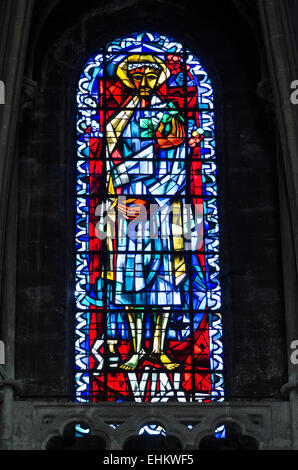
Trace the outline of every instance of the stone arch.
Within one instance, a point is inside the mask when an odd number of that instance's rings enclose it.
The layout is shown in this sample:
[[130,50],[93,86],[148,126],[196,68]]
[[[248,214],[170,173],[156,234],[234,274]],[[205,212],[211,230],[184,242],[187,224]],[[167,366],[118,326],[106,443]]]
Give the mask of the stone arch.
[[[144,433],[143,435],[132,435],[126,439],[123,445],[123,450],[129,451],[130,450],[148,450],[171,451],[179,451],[183,449],[182,443],[178,437],[171,433],[166,433],[165,428],[163,428],[165,432],[160,434],[152,435],[148,433]],[[148,420],[144,422],[143,427],[147,425],[147,426],[159,424],[156,420]]]
[[102,433],[100,435],[94,434],[91,432],[84,436],[79,436],[76,431],[76,427],[79,421],[85,423],[89,421],[84,418],[81,420],[74,420],[72,418],[63,423],[61,427],[61,431],[56,434],[52,432],[44,444],[44,448],[47,450],[71,450],[69,451],[78,450],[98,451],[107,449],[107,441]]
[[213,433],[201,438],[198,446],[198,450],[258,450],[259,446],[258,441],[253,437],[243,433],[243,426],[237,420],[233,419],[224,419],[220,420],[217,420],[217,427],[221,425],[225,426],[225,436],[220,438],[215,437],[214,431],[215,429],[213,425]]

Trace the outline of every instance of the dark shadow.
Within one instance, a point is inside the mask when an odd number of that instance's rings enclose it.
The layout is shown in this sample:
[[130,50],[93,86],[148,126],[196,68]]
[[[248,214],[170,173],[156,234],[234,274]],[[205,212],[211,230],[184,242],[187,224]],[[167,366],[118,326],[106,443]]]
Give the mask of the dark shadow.
[[141,436],[136,436],[128,439],[124,445],[123,450],[149,450],[172,451],[178,451],[182,450],[182,446],[180,442],[176,437],[172,436],[164,437],[166,436],[154,436],[145,435]]
[[94,436],[90,435],[85,436],[77,437],[74,423],[69,423],[65,428],[62,436],[55,436],[50,439],[46,447],[46,450],[84,450],[92,450],[97,451],[106,449],[106,443],[104,439],[98,436]]
[[257,441],[253,438],[249,436],[242,435],[239,427],[234,423],[224,423],[226,430],[226,434],[225,438],[217,438],[212,435],[204,437],[201,441],[199,445],[199,450],[250,450],[258,450],[258,445]]

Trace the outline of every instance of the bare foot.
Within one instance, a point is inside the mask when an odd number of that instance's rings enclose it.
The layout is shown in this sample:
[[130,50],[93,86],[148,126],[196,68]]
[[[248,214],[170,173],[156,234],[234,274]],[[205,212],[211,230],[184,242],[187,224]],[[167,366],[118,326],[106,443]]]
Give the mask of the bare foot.
[[162,352],[161,353],[160,358],[160,362],[169,370],[175,369],[176,368],[181,364],[175,363],[167,356]]
[[143,350],[138,353],[133,354],[133,356],[126,362],[119,367],[123,369],[126,370],[135,370],[135,369],[137,366],[139,361],[144,354],[144,352]]
[[150,356],[152,360],[156,361],[160,361],[164,367],[165,367],[169,370],[172,370],[180,366],[180,364],[176,363],[173,362],[167,355],[162,352],[160,353],[152,352]]

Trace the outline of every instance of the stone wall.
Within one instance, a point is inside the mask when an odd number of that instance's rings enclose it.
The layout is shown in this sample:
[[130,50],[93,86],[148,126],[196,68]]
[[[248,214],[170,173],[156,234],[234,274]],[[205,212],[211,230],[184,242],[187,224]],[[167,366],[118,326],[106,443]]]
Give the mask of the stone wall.
[[[4,369],[0,368],[0,448],[44,448],[51,437],[62,436],[67,423],[86,418],[95,434],[103,436],[109,448],[118,448],[135,435],[142,420],[159,414],[171,433],[175,427],[185,448],[197,448],[202,438],[214,432],[214,426],[227,417],[239,426],[242,434],[255,438],[261,449],[298,448],[297,369],[289,360],[289,343],[298,338],[297,301],[297,134],[297,111],[290,104],[288,95],[291,80],[297,79],[297,30],[294,20],[297,7],[295,0],[232,0],[205,1],[185,0],[126,0],[74,2],[67,0],[12,0],[3,2],[0,12],[1,39],[0,78],[7,82],[7,104],[0,111],[0,192],[1,300],[0,339],[5,341],[7,362]],[[93,407],[68,403],[73,397],[74,256],[75,150],[75,90],[81,67],[97,48],[117,36],[141,29],[163,32],[186,44],[202,61],[211,76],[215,92],[221,246],[221,262],[223,293],[224,351],[227,403],[212,406],[179,407],[179,416],[194,414],[201,423],[187,439],[183,425],[177,421],[177,407],[139,408],[131,404],[112,412],[124,416],[124,434],[114,434],[103,422],[111,410],[103,404]],[[136,417],[134,424],[127,416]]]
[[257,88],[261,80],[260,55],[253,35],[236,9],[227,2],[210,2],[198,5],[193,2],[172,2],[170,8],[168,2],[140,2],[110,3],[97,9],[72,12],[72,26],[61,22],[63,2],[61,8],[48,20],[36,49],[33,79],[39,83],[33,109],[24,116],[20,150],[20,177],[17,302],[17,375],[27,382],[22,396],[51,397],[68,397],[72,390],[72,347],[74,271],[74,210],[75,168],[74,101],[76,81],[82,64],[94,51],[108,40],[130,31],[155,28],[185,42],[200,58],[210,72],[215,90],[221,226],[222,278],[224,293],[224,345],[227,374],[227,395],[231,398],[249,397],[253,398],[278,397],[280,388],[286,380],[286,366],[282,304],[283,299],[280,248],[275,130],[267,104],[258,97]]

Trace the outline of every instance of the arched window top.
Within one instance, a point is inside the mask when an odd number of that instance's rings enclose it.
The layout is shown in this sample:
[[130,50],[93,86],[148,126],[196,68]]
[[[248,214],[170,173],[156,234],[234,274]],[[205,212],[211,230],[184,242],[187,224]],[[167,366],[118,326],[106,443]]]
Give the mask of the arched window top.
[[163,60],[167,59],[167,65],[173,76],[177,76],[181,71],[181,63],[186,63],[193,71],[195,76],[200,75],[199,80],[201,85],[207,83],[211,90],[211,84],[207,72],[199,59],[192,54],[188,48],[172,39],[167,36],[156,33],[141,32],[120,38],[108,43],[105,47],[99,48],[97,52],[92,55],[85,65],[81,74],[79,86],[82,85],[81,79],[86,77],[88,83],[87,87],[82,86],[83,93],[87,90],[91,91],[94,84],[94,79],[98,76],[103,76],[104,62],[108,65],[105,73],[110,74],[114,67],[129,55],[139,54],[152,55]]
[[[205,131],[205,147],[210,151],[204,151],[204,158],[215,158],[213,126],[213,115],[209,113],[214,109],[213,90],[209,76],[199,59],[190,52],[188,48],[166,36],[155,33],[142,32],[112,41],[104,47],[99,49],[87,62],[84,67],[78,84],[77,97],[77,104],[86,117],[94,116],[99,97],[98,79],[107,82],[117,76],[120,82],[129,88],[134,88],[127,74],[128,69],[132,70],[136,63],[132,61],[142,59],[144,64],[151,57],[155,58],[151,64],[157,69],[160,65],[161,69],[159,85],[167,84],[167,98],[182,108],[197,106],[203,112],[209,112],[207,121],[207,113],[204,117],[205,121],[201,123]],[[197,130],[195,121],[190,121],[188,125],[189,133]],[[90,128],[91,135],[99,135],[98,125]],[[116,97],[120,95],[115,92],[110,98],[114,98],[114,108],[119,105]]]
[[197,57],[179,43],[163,35],[147,32],[132,34],[109,43],[90,58],[82,71],[77,90],[77,157],[76,300],[76,398],[80,401],[134,401],[138,402],[195,401],[223,400],[223,379],[221,313],[221,288],[219,280],[219,228],[218,224],[213,89],[207,73]]

